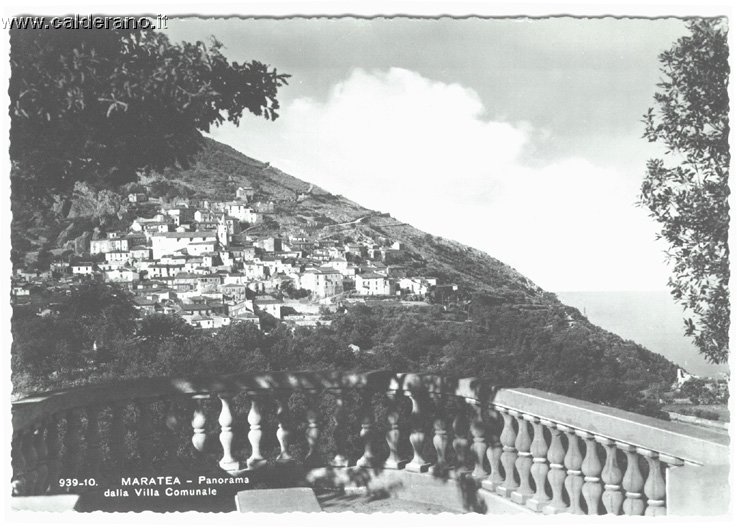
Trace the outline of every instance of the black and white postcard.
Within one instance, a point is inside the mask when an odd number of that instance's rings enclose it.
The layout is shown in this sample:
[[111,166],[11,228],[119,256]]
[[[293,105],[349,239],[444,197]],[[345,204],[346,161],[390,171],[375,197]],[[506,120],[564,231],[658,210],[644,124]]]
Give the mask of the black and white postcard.
[[262,514],[283,513],[297,522],[344,523],[347,512],[413,514],[408,523],[583,522],[584,516],[655,517],[709,516],[709,522],[726,522],[730,513],[730,371],[729,146],[731,6],[614,6],[596,12],[592,6],[505,6],[419,2],[369,9],[358,3],[313,5],[244,3],[232,12],[219,5],[130,5],[128,13],[92,6],[70,8],[18,5],[3,10],[2,26],[7,42],[8,144],[4,245],[9,302],[3,322],[8,344],[7,516],[15,522],[87,522],[115,512],[154,523],[170,520],[270,524]]

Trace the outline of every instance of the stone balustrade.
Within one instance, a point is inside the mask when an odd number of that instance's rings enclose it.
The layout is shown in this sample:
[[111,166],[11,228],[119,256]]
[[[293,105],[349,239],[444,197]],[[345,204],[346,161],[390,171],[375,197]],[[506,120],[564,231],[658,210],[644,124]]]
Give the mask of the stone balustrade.
[[722,432],[668,422],[532,389],[497,389],[483,380],[385,372],[345,373],[331,371],[252,373],[182,379],[143,379],[70,389],[28,397],[13,404],[13,495],[39,495],[69,492],[83,488],[84,478],[100,483],[125,471],[158,475],[165,468],[202,464],[235,476],[267,467],[277,472],[288,465],[310,468],[368,468],[454,479],[472,478],[480,491],[502,497],[533,512],[603,515],[715,514],[728,509],[729,438]]

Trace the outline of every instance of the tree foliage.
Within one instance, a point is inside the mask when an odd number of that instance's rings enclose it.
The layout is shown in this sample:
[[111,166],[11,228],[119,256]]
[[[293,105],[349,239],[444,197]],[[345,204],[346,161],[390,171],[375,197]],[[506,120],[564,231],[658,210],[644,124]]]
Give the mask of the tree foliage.
[[[477,298],[472,303],[473,320],[468,322],[466,306],[409,308],[356,305],[335,316],[331,326],[292,329],[275,321],[275,327],[266,334],[250,323],[235,323],[213,332],[193,329],[177,316],[149,315],[139,320],[131,310],[130,297],[118,289],[99,284],[74,291],[51,314],[40,318],[32,309],[17,309],[13,319],[13,381],[17,393],[61,388],[72,385],[151,376],[184,376],[284,370],[391,370],[399,372],[427,372],[461,377],[476,376],[491,380],[496,387],[532,387],[647,414],[657,414],[657,406],[649,392],[668,389],[675,378],[675,366],[667,360],[591,325],[579,315],[572,325],[568,313],[574,309],[557,306],[527,311]],[[104,343],[104,354],[83,353],[103,336],[110,336]]]
[[278,118],[277,90],[286,83],[287,76],[257,61],[243,63],[229,62],[221,52],[222,44],[214,40],[209,46],[202,42],[174,44],[162,33],[140,30],[111,31],[11,30],[11,65],[10,94],[12,182],[14,194],[27,198],[69,192],[76,180],[100,186],[114,186],[136,180],[136,171],[149,168],[158,170],[178,164],[186,167],[200,147],[202,134],[227,120],[238,125],[245,111],[272,120]]
[[719,19],[699,19],[688,22],[690,34],[678,40],[671,49],[660,54],[662,79],[654,96],[655,104],[644,116],[645,136],[650,142],[664,143],[671,166],[661,159],[650,160],[647,165],[647,173],[641,187],[641,202],[661,226],[660,237],[669,243],[667,256],[673,270],[668,283],[674,298],[680,302],[688,314],[685,320],[686,335],[692,337],[703,356],[715,363],[725,362],[728,357],[728,336],[730,311],[728,286],[729,274],[728,226],[729,222],[728,185],[729,160],[728,87],[729,71],[727,37],[724,21]]

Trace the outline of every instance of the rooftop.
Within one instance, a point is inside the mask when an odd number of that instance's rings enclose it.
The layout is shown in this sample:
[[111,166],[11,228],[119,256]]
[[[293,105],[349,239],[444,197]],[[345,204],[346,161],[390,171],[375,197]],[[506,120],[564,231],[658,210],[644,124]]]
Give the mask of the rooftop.
[[153,239],[160,238],[204,238],[208,237],[217,238],[216,233],[211,231],[195,231],[193,232],[185,232],[163,233],[153,235]]

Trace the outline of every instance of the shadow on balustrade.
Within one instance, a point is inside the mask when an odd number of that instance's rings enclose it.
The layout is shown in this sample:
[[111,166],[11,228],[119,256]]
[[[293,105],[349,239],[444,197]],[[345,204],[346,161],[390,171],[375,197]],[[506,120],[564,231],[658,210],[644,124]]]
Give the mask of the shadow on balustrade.
[[[170,381],[178,394],[169,394],[170,388],[157,389],[156,396],[129,401],[101,391],[102,410],[95,408],[66,412],[57,429],[49,430],[46,441],[60,440],[56,454],[65,469],[61,474],[98,475],[105,486],[95,491],[83,490],[78,511],[233,511],[235,494],[242,489],[291,487],[309,484],[343,497],[361,492],[368,502],[400,494],[414,496],[398,476],[406,476],[406,482],[443,484],[444,490],[436,489],[435,501],[444,504],[448,493],[457,490],[463,510],[484,513],[487,505],[479,494],[479,485],[489,465],[486,459],[487,439],[497,436],[498,419],[489,408],[496,392],[490,383],[475,379],[455,379],[434,375],[400,374],[383,371],[363,374],[329,372],[249,374],[228,376],[206,381]],[[163,487],[157,495],[136,494],[134,486],[121,486],[122,476],[179,476],[183,482],[203,476],[233,476],[220,468],[226,443],[234,458],[253,479],[249,487],[220,487],[215,496],[167,497]],[[254,469],[248,461],[254,454],[251,436],[263,455],[264,466]],[[338,452],[356,466],[334,468]],[[104,496],[103,491],[126,487],[127,496]],[[292,462],[279,461],[289,452]],[[230,435],[221,434],[225,425]],[[112,405],[103,407],[107,397]]]
[[[489,507],[480,495],[481,481],[488,474],[487,447],[487,436],[498,436],[500,427],[497,416],[491,416],[490,406],[497,391],[491,384],[477,379],[456,380],[433,375],[393,374],[374,389],[388,395],[388,407],[378,414],[389,425],[382,431],[387,441],[371,453],[384,449],[384,456],[374,458],[371,467],[321,468],[308,473],[307,483],[317,489],[332,491],[331,501],[342,497],[347,504],[352,503],[358,490],[363,490],[364,500],[370,501],[398,495],[425,502],[439,501],[453,511],[460,509],[467,512],[486,513]],[[449,506],[457,504],[455,500],[445,501],[454,488],[460,498],[460,508]],[[410,490],[404,480],[430,491]],[[432,486],[432,482],[441,483],[442,487]],[[420,476],[409,479],[411,472]]]

